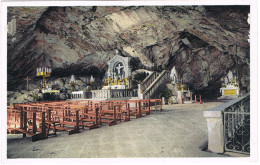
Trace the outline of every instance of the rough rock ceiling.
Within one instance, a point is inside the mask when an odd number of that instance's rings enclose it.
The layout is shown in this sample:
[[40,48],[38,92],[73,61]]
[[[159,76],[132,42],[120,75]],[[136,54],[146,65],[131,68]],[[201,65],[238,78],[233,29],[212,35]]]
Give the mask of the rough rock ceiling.
[[85,75],[95,74],[103,77],[106,66],[106,61],[115,55],[115,49],[118,49],[122,55],[133,57],[132,63],[135,68],[143,67],[150,68],[153,63],[157,70],[166,69],[171,69],[174,65],[181,76],[194,90],[206,90],[213,91],[218,88],[220,78],[227,73],[229,69],[239,68],[239,75],[241,79],[241,87],[249,88],[249,71],[250,61],[248,37],[250,27],[247,21],[250,10],[248,6],[156,6],[152,7],[145,6],[129,7],[8,7],[8,22],[15,17],[17,21],[17,32],[14,36],[8,35],[8,90],[15,90],[26,76],[34,77],[36,68],[41,62],[43,53],[47,54],[47,62],[53,69],[52,77],[68,76],[72,74]]

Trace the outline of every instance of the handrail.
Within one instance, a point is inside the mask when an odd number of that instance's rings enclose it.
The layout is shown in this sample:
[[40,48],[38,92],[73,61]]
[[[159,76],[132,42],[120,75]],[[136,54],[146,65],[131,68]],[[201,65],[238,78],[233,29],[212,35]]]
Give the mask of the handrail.
[[[248,103],[250,100],[250,95],[248,92],[246,95],[237,98],[226,103],[221,104],[218,106],[210,109],[203,112],[203,116],[207,119],[208,135],[208,150],[217,153],[223,153],[227,151],[242,153],[246,153],[246,154],[250,153],[250,132],[249,134],[250,126],[250,104]],[[237,138],[237,134],[239,134],[239,138],[242,139],[242,143],[239,142],[239,147],[232,144],[238,144]],[[242,134],[240,134],[239,128],[243,128]]]
[[250,95],[250,93],[247,93],[247,94],[241,97],[239,97],[235,99],[225,103],[218,105],[220,106],[214,107],[206,111],[203,112],[205,113],[209,111],[221,111],[221,112],[228,108],[229,107],[237,103],[238,102],[239,102]]
[[141,90],[143,90],[147,88],[159,75],[157,72],[153,72],[145,78],[141,83]]
[[[152,90],[155,85],[157,85],[157,87],[158,87],[166,81],[164,80],[166,80],[164,76],[166,75],[166,77],[168,72],[165,70],[162,71],[164,72],[161,72],[157,78],[147,87],[149,88],[145,88],[147,89],[143,92],[144,98],[146,98],[145,95]],[[154,90],[153,91],[150,95],[151,96],[152,96],[156,89]],[[157,84],[158,83],[160,84]]]
[[141,86],[146,86],[148,82],[148,80],[150,80],[155,73],[156,72],[153,72],[147,76],[141,83]]

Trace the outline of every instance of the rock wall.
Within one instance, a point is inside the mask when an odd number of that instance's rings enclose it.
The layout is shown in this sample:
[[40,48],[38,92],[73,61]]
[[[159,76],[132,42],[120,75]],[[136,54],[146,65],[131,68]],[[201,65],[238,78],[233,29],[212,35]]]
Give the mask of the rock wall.
[[157,70],[170,69],[174,66],[181,77],[191,88],[199,92],[210,92],[218,91],[220,84],[220,78],[227,74],[229,70],[234,69],[239,70],[240,85],[242,89],[249,90],[250,79],[249,78],[250,60],[248,36],[250,27],[247,21],[250,10],[248,6],[184,6],[158,6],[116,7],[91,7],[8,7],[8,21],[15,17],[17,21],[17,34],[8,36],[8,90],[17,90],[25,83],[23,79],[27,76],[32,77],[34,82],[38,80],[35,76],[36,67],[41,63],[43,53],[47,54],[47,64],[53,68],[52,78],[60,79],[75,74],[79,76],[89,76],[92,74],[101,79],[106,69],[106,61],[112,58],[115,54],[115,49],[118,49],[122,56],[126,56],[133,57],[131,63],[135,69],[142,68],[153,68]]
[[[39,90],[41,87],[41,80],[37,80],[33,81],[29,81],[29,89],[27,92],[27,83],[19,85],[16,91],[8,91],[7,94],[7,102],[10,103],[18,103],[31,102],[36,101],[43,100],[43,95]],[[55,97],[58,99],[64,100],[66,99],[70,99],[71,97],[72,87],[70,84],[70,77],[65,77],[61,78],[47,78],[47,85],[51,86],[53,90],[60,90],[60,94]],[[90,77],[86,76],[82,77],[78,76],[76,76],[75,86],[73,88],[74,91],[82,91],[80,90],[90,91],[91,87],[91,85],[89,81]],[[96,77],[94,85],[93,83],[93,89],[100,89],[102,83],[101,79],[97,78]],[[40,98],[36,99],[35,99],[34,95],[36,94]]]

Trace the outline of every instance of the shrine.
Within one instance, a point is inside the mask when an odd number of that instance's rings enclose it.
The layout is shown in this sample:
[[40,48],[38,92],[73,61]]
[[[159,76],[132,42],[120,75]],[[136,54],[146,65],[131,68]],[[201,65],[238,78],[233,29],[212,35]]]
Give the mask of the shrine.
[[129,99],[133,97],[137,97],[137,91],[135,91],[131,89],[132,69],[129,65],[130,65],[130,58],[128,57],[123,57],[119,55],[118,56],[118,52],[116,49],[116,54],[112,59],[107,62],[108,67],[107,71],[103,80],[103,85],[101,90],[91,90],[92,95],[92,99],[99,99],[103,100],[107,99],[118,98]]
[[132,74],[132,70],[130,66],[129,67],[130,62],[130,58],[128,57],[123,57],[118,55],[118,51],[116,51],[116,56],[115,56],[110,60],[108,62],[108,69],[106,73],[104,85],[102,89],[130,89],[131,87],[130,78],[131,80]]
[[[175,67],[175,66],[171,69],[170,76],[171,84],[172,84],[176,87],[174,88],[176,92],[175,91],[177,102],[178,103],[182,104],[183,103],[194,103],[194,101],[192,101],[192,93],[189,89],[187,85],[183,82],[183,80],[179,78],[177,71]],[[189,98],[191,99],[188,99]]]
[[226,77],[222,78],[222,87],[220,88],[220,92],[222,96],[217,99],[233,99],[239,96],[239,89],[240,91],[237,79],[237,76],[236,76],[234,71],[229,71]]

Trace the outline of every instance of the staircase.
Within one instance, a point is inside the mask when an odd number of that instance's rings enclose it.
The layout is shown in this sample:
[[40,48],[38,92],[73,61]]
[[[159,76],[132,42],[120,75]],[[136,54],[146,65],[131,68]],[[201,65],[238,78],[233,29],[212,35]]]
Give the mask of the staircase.
[[160,86],[166,83],[169,79],[169,75],[170,75],[168,71],[164,70],[160,73],[154,72],[144,79],[142,83],[140,85],[140,90],[142,94],[138,95],[140,96],[140,99],[148,99],[152,97],[156,92]]

